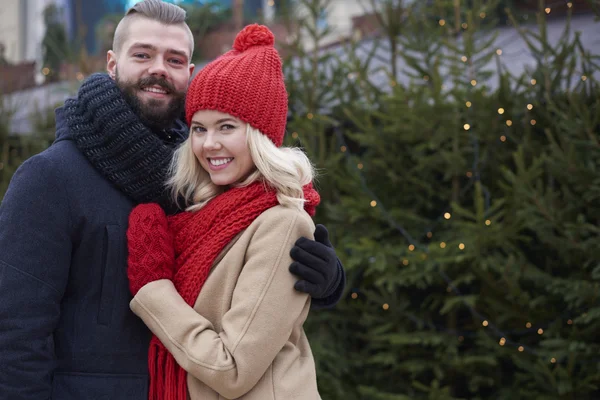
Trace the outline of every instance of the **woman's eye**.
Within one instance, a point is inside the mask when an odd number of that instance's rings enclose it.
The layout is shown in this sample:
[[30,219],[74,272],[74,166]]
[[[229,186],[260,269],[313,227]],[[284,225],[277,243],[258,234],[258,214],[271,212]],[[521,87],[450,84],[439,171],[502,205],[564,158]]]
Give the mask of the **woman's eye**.
[[226,124],[221,127],[222,130],[228,130],[235,129],[234,125]]
[[192,128],[192,131],[195,133],[203,133],[207,130],[205,128],[197,126],[196,126]]

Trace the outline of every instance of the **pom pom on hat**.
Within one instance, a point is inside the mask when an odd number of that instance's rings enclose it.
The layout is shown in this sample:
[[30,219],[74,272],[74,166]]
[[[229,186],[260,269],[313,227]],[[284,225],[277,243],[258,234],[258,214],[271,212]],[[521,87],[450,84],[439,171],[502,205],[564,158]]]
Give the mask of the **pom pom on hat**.
[[275,40],[273,33],[265,26],[257,24],[253,24],[245,27],[236,37],[233,46],[234,49],[239,52],[243,52],[252,47],[261,46],[274,46]]

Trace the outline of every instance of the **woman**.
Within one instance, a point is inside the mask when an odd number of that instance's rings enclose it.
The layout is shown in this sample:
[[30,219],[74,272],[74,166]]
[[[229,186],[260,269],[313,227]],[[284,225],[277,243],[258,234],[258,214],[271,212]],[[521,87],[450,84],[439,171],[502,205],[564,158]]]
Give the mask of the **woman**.
[[287,116],[287,98],[279,55],[273,46],[275,37],[266,27],[254,24],[247,27],[237,36],[232,50],[206,66],[191,82],[186,103],[186,116],[190,131],[189,139],[176,152],[170,184],[175,198],[185,199],[186,212],[167,219],[157,205],[141,205],[132,211],[128,233],[130,286],[134,296],[130,307],[154,333],[149,358],[151,380],[150,399],[195,399],[210,400],[241,398],[248,400],[291,399],[319,399],[314,362],[308,341],[302,327],[310,308],[310,296],[292,289],[294,277],[288,271],[290,249],[299,237],[312,237],[314,227],[311,217],[320,198],[312,187],[313,169],[307,157],[299,149],[281,148]]

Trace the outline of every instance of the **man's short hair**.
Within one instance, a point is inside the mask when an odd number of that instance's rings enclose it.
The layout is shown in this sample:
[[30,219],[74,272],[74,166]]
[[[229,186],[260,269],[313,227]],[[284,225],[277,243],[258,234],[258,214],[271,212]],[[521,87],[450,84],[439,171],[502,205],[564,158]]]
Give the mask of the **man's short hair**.
[[130,23],[137,18],[146,18],[167,25],[180,25],[188,31],[190,39],[190,63],[194,47],[194,38],[190,29],[185,21],[186,17],[186,11],[182,8],[174,4],[168,3],[161,0],[144,0],[137,3],[128,10],[117,26],[115,30],[112,47],[114,51],[118,53],[121,49],[126,37]]

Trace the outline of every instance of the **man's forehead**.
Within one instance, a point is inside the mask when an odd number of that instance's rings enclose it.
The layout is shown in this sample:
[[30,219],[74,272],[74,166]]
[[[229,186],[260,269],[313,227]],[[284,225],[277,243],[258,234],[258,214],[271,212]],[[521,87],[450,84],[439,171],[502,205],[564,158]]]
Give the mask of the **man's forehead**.
[[183,52],[189,56],[190,49],[191,45],[188,33],[184,26],[178,25],[168,25],[152,20],[145,18],[135,18],[130,24],[126,33],[124,43],[124,50],[127,50],[133,46],[137,46],[144,44],[155,48],[159,50],[164,50],[171,49]]

